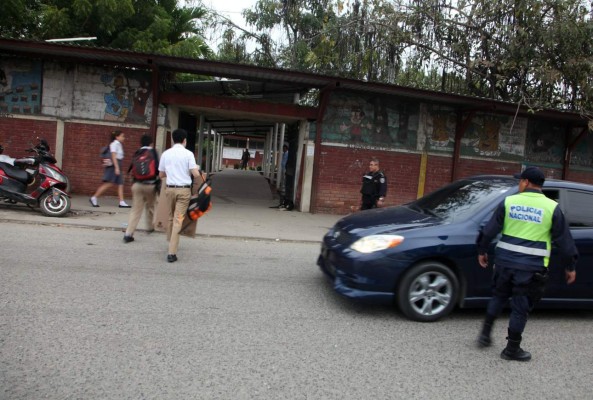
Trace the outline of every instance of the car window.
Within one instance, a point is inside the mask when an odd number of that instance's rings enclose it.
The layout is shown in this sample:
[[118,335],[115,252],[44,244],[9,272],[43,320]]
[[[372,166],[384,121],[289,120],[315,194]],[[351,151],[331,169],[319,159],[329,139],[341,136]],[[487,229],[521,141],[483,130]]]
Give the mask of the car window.
[[555,189],[543,189],[543,194],[547,197],[557,202],[559,202],[559,191]]
[[423,197],[409,204],[412,207],[420,210],[424,210],[428,214],[435,215],[448,221],[461,220],[473,217],[476,213],[487,208],[494,208],[509,190],[517,186],[516,181],[505,179],[494,179],[490,180],[463,180],[455,182]]
[[573,190],[567,190],[564,196],[564,209],[563,211],[568,222],[571,227],[593,227],[593,193],[591,193]]

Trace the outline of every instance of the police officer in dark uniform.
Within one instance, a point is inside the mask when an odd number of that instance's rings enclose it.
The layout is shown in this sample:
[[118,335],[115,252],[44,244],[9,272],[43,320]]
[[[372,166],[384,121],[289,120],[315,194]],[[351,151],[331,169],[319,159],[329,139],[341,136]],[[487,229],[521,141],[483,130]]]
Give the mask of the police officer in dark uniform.
[[360,191],[362,195],[361,206],[360,210],[366,210],[382,206],[386,195],[387,187],[387,183],[386,178],[383,172],[379,170],[379,161],[376,157],[370,160],[369,171],[362,176],[362,187]]
[[488,267],[488,257],[487,253],[490,242],[502,231],[502,235],[496,247],[496,262],[494,268],[494,283],[493,296],[489,302],[486,315],[478,341],[480,347],[491,346],[491,331],[494,321],[499,315],[507,301],[511,298],[511,312],[508,329],[507,345],[500,357],[507,360],[527,361],[531,360],[531,354],[520,347],[523,332],[530,312],[543,295],[548,277],[548,266],[552,241],[570,261],[566,268],[566,280],[569,285],[576,280],[575,266],[578,258],[577,249],[563,214],[556,202],[546,197],[541,191],[545,178],[541,170],[536,167],[528,167],[520,174],[514,176],[519,179],[519,193],[508,197],[498,205],[491,219],[480,233],[477,240],[479,256],[478,260],[482,268]]

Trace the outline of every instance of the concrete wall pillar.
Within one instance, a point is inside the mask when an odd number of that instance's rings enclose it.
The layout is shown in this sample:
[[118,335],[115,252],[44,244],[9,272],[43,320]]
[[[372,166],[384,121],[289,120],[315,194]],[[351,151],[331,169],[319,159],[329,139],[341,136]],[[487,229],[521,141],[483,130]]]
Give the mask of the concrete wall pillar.
[[278,161],[276,171],[276,189],[280,189],[282,184],[284,171],[281,164],[283,155],[282,148],[284,144],[285,127],[286,125],[282,123],[279,130],[279,138],[277,143],[277,147]]
[[271,174],[272,180],[275,184],[277,179],[276,173],[278,166],[278,137],[279,125],[277,122],[274,126],[273,130],[273,134],[272,157],[272,169]]
[[310,212],[311,208],[312,185],[315,148],[315,142],[307,139],[303,145],[305,153],[304,159],[303,172],[303,181],[301,193],[300,211],[305,212]]
[[210,125],[209,123],[205,125],[205,138],[204,142],[205,148],[204,146],[205,152],[205,170],[206,174],[211,172],[212,158],[212,151],[213,149],[211,145],[212,143],[211,136]]
[[197,152],[196,163],[201,167],[203,159],[202,152],[204,140],[204,132],[205,118],[203,114],[201,114],[199,118],[198,128],[198,139],[196,142],[196,147],[195,151]]
[[[297,194],[297,189],[300,175],[303,169],[303,153],[306,153],[306,141],[307,135],[309,128],[309,123],[305,120],[301,120],[299,124],[299,131],[297,152],[296,154],[295,177],[293,189],[293,193]],[[298,209],[303,212],[302,206],[303,190],[301,190],[301,204]],[[303,178],[302,183],[303,189],[307,183]],[[308,183],[310,187],[310,182],[308,182]],[[310,210],[306,210],[307,213]]]

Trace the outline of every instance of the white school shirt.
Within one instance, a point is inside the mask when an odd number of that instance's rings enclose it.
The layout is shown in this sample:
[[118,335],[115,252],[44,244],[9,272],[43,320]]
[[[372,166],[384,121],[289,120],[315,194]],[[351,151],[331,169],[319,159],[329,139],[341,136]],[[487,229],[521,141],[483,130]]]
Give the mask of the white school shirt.
[[192,182],[190,169],[191,170],[197,167],[193,153],[188,150],[181,144],[175,144],[174,146],[164,152],[161,156],[159,163],[159,171],[166,173],[166,184],[171,185],[180,186],[191,185]]
[[116,153],[116,159],[118,160],[122,160],[124,159],[124,155],[123,146],[118,140],[113,140],[110,144],[109,148],[111,153]]

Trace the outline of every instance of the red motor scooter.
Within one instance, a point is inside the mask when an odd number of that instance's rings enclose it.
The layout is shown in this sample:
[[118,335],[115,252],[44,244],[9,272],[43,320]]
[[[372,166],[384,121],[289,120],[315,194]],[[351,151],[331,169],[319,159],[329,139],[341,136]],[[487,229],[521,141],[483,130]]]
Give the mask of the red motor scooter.
[[34,205],[39,207],[45,216],[61,217],[69,212],[71,205],[70,197],[66,192],[69,185],[68,179],[59,167],[55,165],[56,160],[50,152],[49,144],[43,139],[38,139],[39,143],[26,151],[36,153],[32,156],[13,160],[14,165],[4,162],[0,162],[0,199],[12,204],[23,203],[30,207]]

